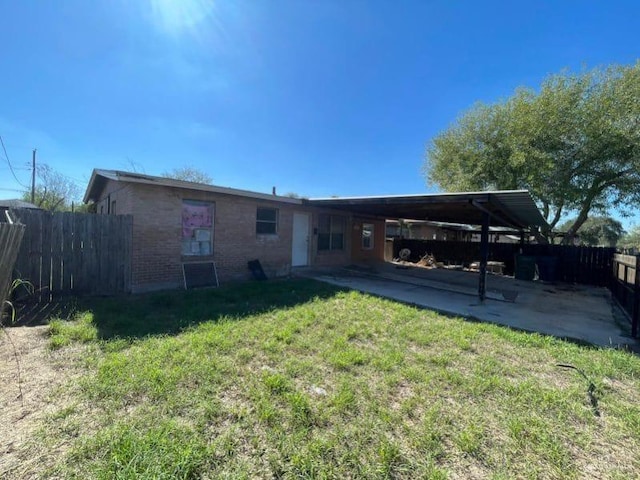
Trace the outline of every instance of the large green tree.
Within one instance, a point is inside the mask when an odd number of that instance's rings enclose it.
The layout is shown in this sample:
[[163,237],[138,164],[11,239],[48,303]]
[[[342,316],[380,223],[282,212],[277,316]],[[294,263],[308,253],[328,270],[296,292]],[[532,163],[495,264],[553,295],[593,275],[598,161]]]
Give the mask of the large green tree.
[[640,225],[635,225],[637,226],[632,227],[630,231],[620,239],[618,245],[624,248],[635,249],[636,251],[640,251]]
[[508,99],[496,104],[478,104],[460,117],[454,125],[434,138],[428,146],[424,170],[428,182],[449,191],[501,189],[528,189],[538,203],[549,225],[539,233],[540,239],[549,238],[552,230],[565,215],[573,214],[575,219],[568,229],[564,242],[569,244],[590,213],[604,215],[613,207],[621,211],[637,208],[640,201],[640,62],[633,66],[614,66],[575,74],[564,73],[548,77],[538,90],[520,88]]
[[[626,233],[620,221],[607,216],[594,216],[588,218],[581,226],[577,233],[581,244],[589,246],[606,246],[615,247],[619,241]],[[571,226],[575,223],[575,219],[569,219],[558,227],[559,231],[564,232],[568,231]]]

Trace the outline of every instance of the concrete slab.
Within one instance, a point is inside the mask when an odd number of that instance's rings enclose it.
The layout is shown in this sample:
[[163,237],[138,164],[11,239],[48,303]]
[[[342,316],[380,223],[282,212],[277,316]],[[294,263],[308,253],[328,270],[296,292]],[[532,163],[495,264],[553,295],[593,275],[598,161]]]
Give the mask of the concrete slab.
[[354,266],[340,269],[322,270],[299,270],[296,274],[344,287],[435,310],[450,315],[465,317],[507,326],[521,330],[539,333],[605,347],[628,348],[638,351],[640,344],[628,335],[624,328],[614,317],[614,308],[608,290],[599,287],[519,281],[509,277],[487,275],[488,297],[484,303],[479,302],[477,295],[478,273],[437,269],[429,270],[416,267],[397,269],[396,265],[387,263],[373,266]]

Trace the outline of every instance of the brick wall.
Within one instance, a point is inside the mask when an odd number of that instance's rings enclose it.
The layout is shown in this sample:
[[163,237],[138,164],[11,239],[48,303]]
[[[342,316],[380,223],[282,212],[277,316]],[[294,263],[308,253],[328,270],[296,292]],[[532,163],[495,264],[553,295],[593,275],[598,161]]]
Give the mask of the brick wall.
[[[129,183],[117,182],[112,180],[108,180],[100,196],[101,200],[96,203],[96,214],[133,214],[133,185]],[[111,211],[112,206],[115,201],[115,212]]]
[[[251,277],[247,267],[247,261],[254,259],[259,259],[268,277],[281,276],[289,274],[291,266],[292,232],[293,213],[297,206],[274,202],[227,196],[221,196],[216,199],[216,207],[214,241],[214,254],[220,275],[221,281],[247,279]],[[278,230],[276,235],[256,235],[256,216],[258,207],[278,208]],[[297,210],[302,211],[298,206]]]
[[133,216],[132,263],[132,288],[134,292],[140,291],[180,287],[183,283],[181,264],[181,212],[182,203],[181,196],[175,191],[166,187],[157,187],[140,184],[130,184],[134,190],[132,210]]
[[[347,226],[344,252],[318,252],[314,233],[320,210],[294,204],[222,194],[139,184],[130,184],[134,189],[132,211],[134,216],[133,225],[132,286],[134,292],[170,288],[179,288],[183,285],[182,262],[215,260],[220,282],[250,279],[251,274],[247,267],[248,260],[259,259],[268,277],[288,275],[291,270],[293,212],[311,213],[310,250],[310,263],[316,265],[345,265],[350,263],[350,222]],[[182,233],[182,200],[194,200],[214,203],[213,255],[203,257],[183,256],[181,251]],[[257,207],[278,208],[278,232],[274,235],[256,235]]]
[[[309,248],[309,263],[315,266],[338,266],[351,264],[353,251],[359,260],[381,256],[378,251],[384,244],[384,222],[365,220],[370,223],[375,223],[375,247],[373,251],[361,251],[352,246],[352,240],[360,245],[360,229],[355,229],[352,216],[334,211],[279,201],[145,184],[108,181],[97,205],[99,214],[101,205],[107,213],[107,200],[116,202],[116,214],[133,214],[132,292],[177,288],[183,287],[182,262],[215,260],[220,283],[249,279],[251,274],[247,267],[248,260],[259,259],[268,277],[288,275],[291,271],[293,212],[309,213],[310,217]],[[214,206],[213,245],[213,256],[198,256],[182,255],[182,215],[183,199],[211,202]],[[323,213],[344,216],[346,220],[345,247],[342,251],[317,252],[317,236],[318,216]],[[278,208],[278,232],[274,235],[256,235],[257,207]]]
[[[385,239],[386,235],[385,228],[385,221],[383,220],[368,218],[354,218],[352,224],[352,230],[351,255],[353,261],[384,261]],[[374,225],[373,249],[364,249],[362,246],[362,228],[365,223]]]

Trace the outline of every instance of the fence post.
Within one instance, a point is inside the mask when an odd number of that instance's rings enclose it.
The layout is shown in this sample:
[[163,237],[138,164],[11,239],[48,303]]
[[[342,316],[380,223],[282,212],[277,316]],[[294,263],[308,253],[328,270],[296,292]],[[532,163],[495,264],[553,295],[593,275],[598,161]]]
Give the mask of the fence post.
[[636,338],[638,334],[638,329],[640,318],[640,255],[636,255],[635,262],[635,271],[634,286],[632,304],[632,337]]
[[628,288],[626,288],[628,284],[628,266],[627,264],[623,264],[624,269],[624,273],[623,284],[625,288],[623,288],[623,296],[622,294],[624,305],[628,307]]
[[617,280],[617,265],[615,257],[615,253],[611,253],[611,262],[609,284],[609,289],[612,294],[614,293],[616,278]]

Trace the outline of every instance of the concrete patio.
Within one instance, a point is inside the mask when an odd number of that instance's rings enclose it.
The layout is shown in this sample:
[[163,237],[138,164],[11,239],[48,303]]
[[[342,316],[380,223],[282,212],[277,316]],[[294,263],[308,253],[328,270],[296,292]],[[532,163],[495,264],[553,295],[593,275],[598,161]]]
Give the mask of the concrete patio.
[[605,347],[620,347],[640,351],[640,344],[628,334],[628,329],[610,298],[609,291],[605,288],[589,286],[522,281],[498,275],[487,275],[487,299],[482,304],[477,297],[478,274],[473,272],[426,268],[388,263],[378,263],[374,265],[355,265],[345,268],[296,270],[294,274],[438,311],[442,313],[485,321],[526,331],[539,333]]

